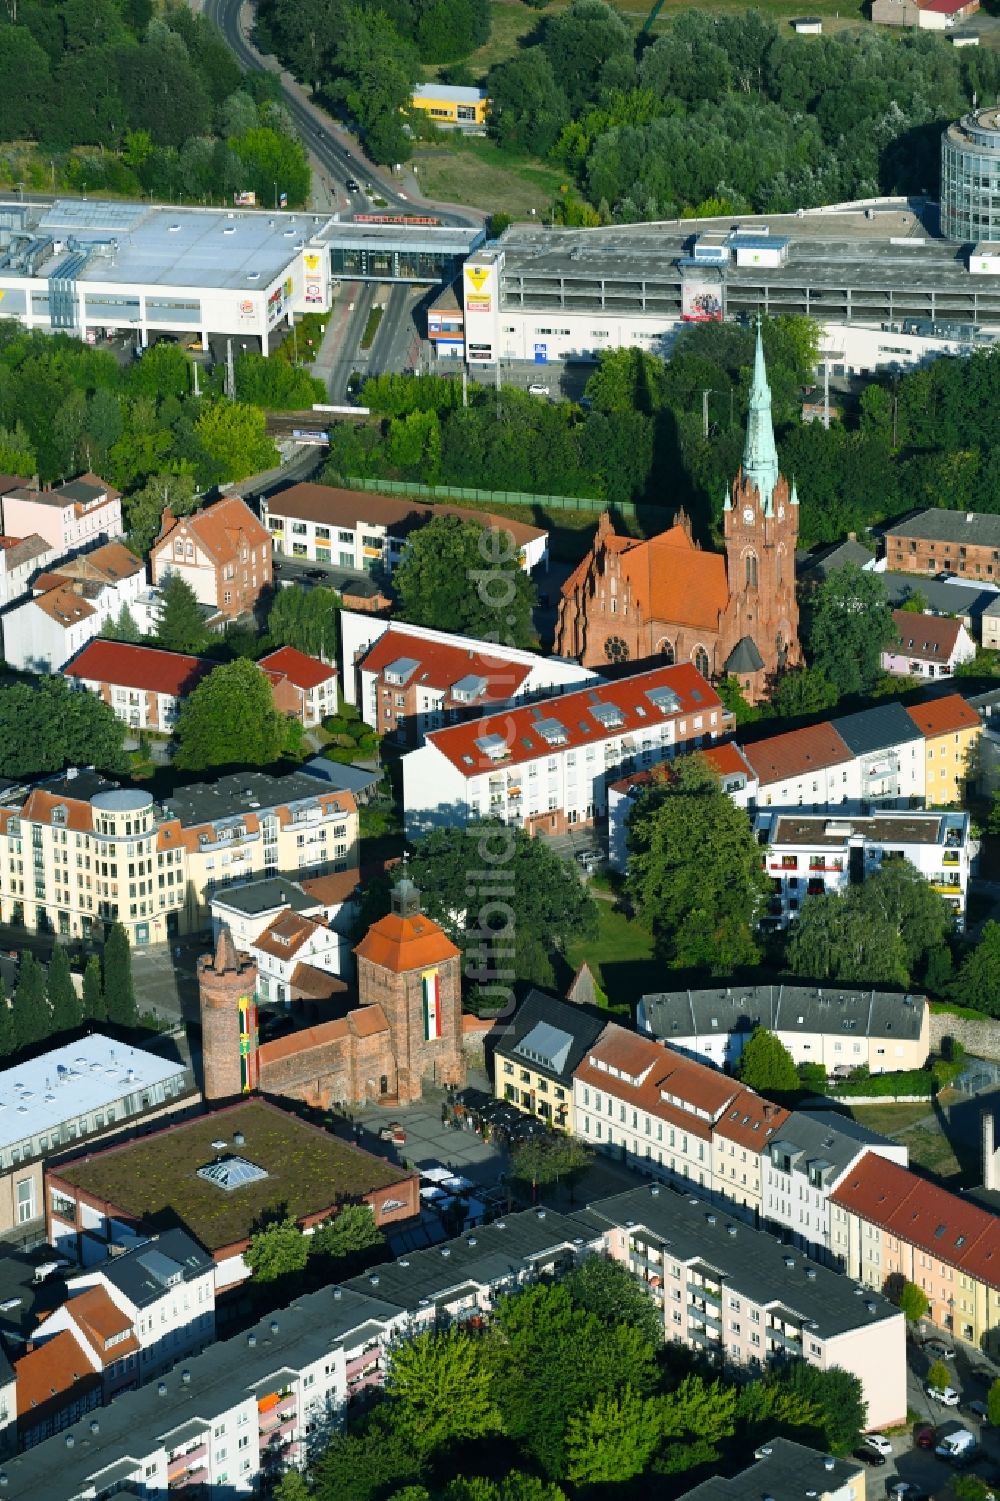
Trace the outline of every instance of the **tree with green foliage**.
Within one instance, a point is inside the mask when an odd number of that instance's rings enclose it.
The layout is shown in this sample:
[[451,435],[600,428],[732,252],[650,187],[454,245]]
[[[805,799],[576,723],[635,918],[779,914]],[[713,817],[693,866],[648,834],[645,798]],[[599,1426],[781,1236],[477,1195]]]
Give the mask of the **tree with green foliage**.
[[927,1373],[926,1381],[929,1386],[938,1390],[943,1390],[951,1385],[951,1372],[947,1364],[942,1360],[938,1359],[932,1363]]
[[949,1487],[956,1501],[994,1501],[994,1492],[986,1482],[977,1475],[967,1473],[956,1475],[950,1479]]
[[291,1217],[280,1219],[269,1219],[254,1229],[243,1257],[255,1280],[264,1283],[305,1271],[308,1254],[307,1239]]
[[570,106],[565,94],[558,84],[550,61],[542,47],[533,46],[518,51],[509,59],[494,66],[488,74],[485,87],[492,103],[487,122],[488,133],[502,147],[523,150],[542,157],[551,151],[570,117]]
[[130,1028],[136,1025],[137,1011],[132,973],[131,950],[127,933],[123,925],[115,921],[111,927],[105,943],[103,957],[103,996],[107,1020],[112,1024],[122,1028]]
[[13,1008],[3,981],[0,977],[0,1057],[6,1058],[13,1054],[17,1047],[17,1038]]
[[501,1423],[487,1363],[482,1359],[478,1340],[461,1329],[452,1328],[442,1332],[420,1334],[393,1350],[386,1382],[386,1393],[393,1406],[394,1423],[419,1453],[423,1455],[500,1431]]
[[530,647],[536,642],[531,613],[537,601],[534,583],[521,566],[519,552],[511,533],[498,526],[465,521],[451,515],[435,517],[414,534],[393,576],[399,597],[401,618],[411,623],[471,636],[496,644]]
[[539,1188],[573,1177],[586,1167],[590,1159],[590,1150],[576,1137],[553,1131],[528,1137],[513,1144],[511,1150],[511,1170],[514,1178],[531,1188],[532,1202],[536,1200]]
[[852,563],[830,572],[819,586],[811,603],[807,647],[812,667],[820,672],[841,695],[870,693],[882,673],[882,653],[899,638],[879,575],[865,572]]
[[[299,140],[266,124],[258,124],[229,139],[227,145],[239,164],[241,191],[254,191],[261,206],[277,207],[273,197],[276,183],[278,193],[285,193],[290,206],[304,204],[308,198],[310,186],[310,169],[304,146]],[[237,390],[243,400],[246,394],[237,383]]]
[[718,1380],[708,1381],[698,1373],[688,1375],[661,1400],[659,1422],[661,1436],[668,1441],[666,1473],[676,1473],[695,1467],[718,1454],[720,1444],[734,1433],[738,1396],[737,1389]]
[[16,778],[61,770],[68,766],[92,765],[109,772],[122,772],[127,764],[124,753],[125,726],[97,695],[71,688],[67,679],[57,674],[27,681],[10,682],[0,685],[0,775]]
[[987,1414],[990,1425],[995,1428],[1000,1426],[1000,1379],[995,1379],[991,1383],[987,1392]]
[[52,1032],[57,1034],[70,1031],[79,1026],[82,1019],[81,1003],[73,983],[67,951],[63,945],[56,943],[48,965],[46,987],[47,999],[50,1012]]
[[[497,821],[483,821],[469,826],[434,829],[417,843],[406,872],[420,890],[425,910],[465,952],[465,978],[477,986],[485,1007],[493,995],[501,1005],[509,1002],[509,987],[492,985],[492,971],[541,984],[553,982],[549,956],[563,950],[573,940],[596,933],[597,909],[594,900],[569,864],[540,840]],[[390,909],[392,881],[388,876],[367,884],[356,925],[359,936]],[[478,899],[484,869],[502,875],[502,900],[496,898],[500,883],[492,874]]]
[[450,1483],[444,1494],[444,1501],[566,1501],[565,1494],[559,1486],[544,1481],[535,1476],[514,1470],[498,1479],[460,1477]]
[[741,1083],[763,1095],[790,1093],[798,1091],[800,1080],[792,1055],[777,1036],[762,1026],[757,1026],[746,1043],[740,1056],[737,1072]]
[[384,11],[372,11],[359,5],[348,5],[342,13],[334,54],[334,80],[330,92],[344,104],[361,129],[369,156],[377,163],[392,163],[406,161],[412,151],[403,129],[403,112],[409,107],[413,85],[421,74],[416,48],[400,35]]
[[773,714],[781,718],[807,717],[820,714],[834,707],[838,699],[837,690],[817,668],[803,668],[782,674],[771,698],[770,705]]
[[387,1404],[377,1408],[363,1419],[360,1425],[344,1433],[335,1432],[324,1453],[312,1468],[316,1501],[378,1501],[397,1488],[418,1483],[424,1470],[423,1451],[415,1446],[406,1432],[395,1423],[392,1408]]
[[745,814],[721,788],[717,775],[700,756],[684,756],[641,792],[628,818],[629,893],[652,930],[658,956],[671,967],[689,967],[724,974],[759,960],[753,929],[770,891],[770,882],[761,868],[759,849]]
[[211,634],[206,627],[204,614],[191,585],[178,573],[170,572],[160,587],[160,610],[156,636],[157,644],[167,650],[196,654],[204,650],[211,640]]
[[37,470],[37,459],[28,434],[19,420],[12,429],[0,425],[0,470],[6,474],[19,475],[27,479]]
[[317,1259],[340,1262],[370,1261],[372,1252],[380,1251],[385,1245],[385,1236],[376,1224],[372,1208],[366,1204],[344,1204],[334,1218],[318,1226],[308,1239],[308,1253],[310,1260]]
[[45,971],[32,952],[26,948],[20,955],[13,1005],[13,1026],[18,1050],[36,1045],[51,1034],[51,1015],[45,991]]
[[83,1020],[99,1024],[106,1020],[107,1012],[103,990],[100,958],[95,954],[90,954],[87,959],[83,975],[82,998],[81,1006]]
[[961,964],[953,985],[953,996],[962,1004],[991,1016],[1000,1017],[1000,923],[991,919],[985,923],[978,942],[969,949]]
[[198,771],[215,766],[238,764],[266,766],[278,759],[287,743],[286,719],[274,708],[270,681],[254,662],[241,658],[214,668],[183,701],[177,719],[175,765],[181,769]]
[[242,401],[218,399],[204,403],[194,426],[195,434],[209,456],[218,465],[220,482],[237,482],[255,474],[277,467],[279,463],[278,451],[267,433],[265,413],[259,408]]
[[726,710],[731,713],[737,726],[758,721],[763,716],[761,708],[748,702],[744,695],[739,679],[728,674],[717,686],[717,691]]
[[251,403],[270,411],[282,410],[299,411],[308,410],[315,403],[327,399],[327,389],[322,381],[308,374],[302,367],[249,352],[241,354],[235,363],[236,389],[242,401]]
[[868,879],[839,893],[807,897],[789,937],[786,956],[791,973],[815,980],[908,985],[928,954],[942,947],[952,927],[952,917],[945,901],[907,860],[887,861]]
[[140,643],[144,638],[127,605],[123,604],[117,617],[108,617],[103,623],[100,634],[102,638],[115,641],[131,643]]
[[657,1418],[659,1405],[655,1398],[643,1397],[626,1387],[616,1394],[600,1393],[591,1407],[570,1415],[566,1429],[567,1479],[575,1486],[618,1485],[644,1473],[659,1441]]
[[797,1359],[779,1369],[769,1380],[791,1394],[814,1404],[818,1411],[822,1446],[835,1456],[845,1456],[856,1446],[867,1422],[867,1407],[860,1378],[840,1367],[821,1369],[801,1359]]
[[918,1322],[926,1316],[930,1305],[926,1294],[920,1286],[911,1282],[905,1282],[898,1297],[898,1305],[907,1320],[914,1323]]
[[314,1494],[303,1475],[297,1469],[289,1469],[283,1475],[273,1491],[273,1501],[313,1501]]
[[152,475],[145,484],[125,497],[124,507],[128,546],[137,556],[147,557],[160,532],[164,511],[168,508],[176,519],[188,514],[196,507],[198,499],[193,475],[187,472],[179,474],[165,473]]
[[342,603],[340,595],[332,589],[321,587],[308,588],[289,587],[278,589],[274,596],[267,619],[267,635],[275,646],[288,645],[326,662],[336,663],[337,655],[339,613]]
[[634,1276],[622,1264],[602,1255],[590,1255],[565,1278],[565,1285],[575,1307],[594,1314],[604,1323],[610,1325],[626,1325],[636,1330],[655,1347],[663,1341],[663,1318],[647,1284]]

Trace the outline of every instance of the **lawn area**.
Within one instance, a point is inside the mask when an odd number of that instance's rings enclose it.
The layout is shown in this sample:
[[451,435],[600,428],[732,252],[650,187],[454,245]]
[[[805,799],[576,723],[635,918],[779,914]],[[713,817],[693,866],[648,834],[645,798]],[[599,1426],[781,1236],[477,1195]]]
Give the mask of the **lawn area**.
[[[849,1113],[860,1124],[883,1135],[894,1137],[932,1113],[932,1104],[928,1101],[911,1104],[881,1104],[850,1107]],[[849,1107],[849,1101],[845,1100],[841,1104]]]
[[615,910],[610,902],[598,900],[598,932],[595,938],[574,943],[566,950],[566,960],[574,973],[584,961],[589,965],[598,983],[607,996],[610,1008],[630,1012],[633,1003],[643,991],[659,988],[662,981],[662,966],[653,959],[652,936],[635,920],[630,920]]
[[531,219],[533,210],[537,218],[544,219],[550,210],[561,185],[567,182],[566,174],[533,158],[502,150],[487,139],[453,137],[438,145],[421,144],[414,155],[422,192],[427,196],[440,201],[461,203],[488,212],[504,212],[516,219]]
[[[956,1142],[945,1133],[930,1102],[909,1104],[884,1104],[852,1107],[850,1113],[859,1123],[905,1145],[908,1150],[911,1167],[933,1175],[952,1187],[975,1182],[978,1165],[978,1150],[971,1148],[966,1153],[960,1141]],[[946,1098],[956,1098],[950,1091]]]

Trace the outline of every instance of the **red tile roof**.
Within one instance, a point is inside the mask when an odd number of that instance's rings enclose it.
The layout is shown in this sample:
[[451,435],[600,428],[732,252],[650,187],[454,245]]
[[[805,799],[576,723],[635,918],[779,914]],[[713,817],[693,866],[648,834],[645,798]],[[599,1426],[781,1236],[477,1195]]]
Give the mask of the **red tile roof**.
[[639,1035],[612,1023],[608,1025],[590,1049],[574,1076],[613,1096],[640,1104],[648,1112],[673,1121],[707,1138],[710,1133],[710,1123],[718,1120],[735,1096],[752,1093],[713,1068],[689,1059],[653,1040]]
[[1000,1220],[997,1216],[890,1161],[866,1152],[831,1197],[834,1203],[938,1260],[1000,1289]]
[[743,753],[753,769],[762,787],[813,771],[854,761],[854,754],[836,730],[830,724],[822,723],[812,726],[787,732],[743,746]]
[[765,1099],[748,1089],[742,1089],[727,1105],[715,1126],[716,1135],[759,1153],[767,1142],[789,1117],[790,1111]]
[[960,633],[964,628],[963,621],[949,617],[937,616],[895,609],[892,613],[893,622],[899,634],[901,644],[897,647],[891,644],[887,649],[887,654],[900,653],[922,660],[937,663],[947,663],[956,647]]
[[407,918],[397,913],[390,913],[372,925],[354,951],[359,957],[397,973],[406,972],[433,965],[458,956],[459,952],[435,921],[422,914]]
[[197,512],[178,519],[155,543],[153,553],[157,552],[164,546],[171,546],[179,532],[190,532],[217,563],[237,561],[241,546],[256,547],[266,545],[270,556],[271,542],[270,535],[243,500],[238,496],[228,496]]
[[[741,774],[753,781],[754,772],[745,759],[740,747],[732,741],[703,747],[698,752],[720,777]],[[608,791],[627,793],[632,787],[641,787],[662,778],[667,780],[676,774],[673,766],[669,763],[662,763],[657,766],[625,777],[609,785]]]
[[46,1407],[56,1409],[72,1390],[74,1396],[92,1388],[101,1380],[85,1354],[76,1336],[65,1329],[15,1361],[17,1415],[28,1426],[44,1417]]
[[65,628],[93,616],[96,612],[90,604],[70,587],[61,586],[51,588],[45,593],[33,598],[31,602],[52,619]]
[[[612,682],[595,681],[585,688],[430,733],[426,738],[466,776],[527,762],[559,751],[598,744],[610,737],[639,732],[665,719],[722,710],[721,698],[691,664],[681,664],[661,668]],[[538,720],[555,720],[565,729],[565,743],[551,746],[536,730]],[[678,708],[665,715],[647,696],[653,689],[671,689],[678,701]],[[489,736],[499,736],[507,747],[505,756],[493,760],[476,744]],[[592,711],[601,704],[621,710],[622,724],[604,727]],[[707,717],[701,731],[689,725],[686,734],[692,737],[712,729]],[[721,730],[721,716],[714,728]]]
[[180,697],[192,690],[200,680],[218,664],[207,659],[135,644],[96,639],[87,645],[63,671],[66,676],[90,682],[96,682]]
[[475,522],[482,526],[508,530],[519,548],[546,535],[545,530],[523,522],[446,504],[433,504],[364,491],[351,490],[307,482],[301,482],[267,499],[269,515],[294,518],[354,530],[365,523],[385,527],[389,535],[401,536],[439,516],[448,515]]
[[284,646],[259,659],[258,665],[270,674],[277,673],[286,678],[296,686],[307,691],[337,676],[337,668],[290,646]]
[[459,647],[450,642],[428,640],[400,630],[388,630],[375,642],[359,664],[363,671],[378,674],[402,658],[409,658],[420,664],[405,686],[419,685],[446,693],[461,679],[472,675],[486,679],[486,689],[476,702],[505,702],[514,696],[530,673],[530,664],[518,663],[489,655],[485,648],[473,649]]
[[[117,1307],[104,1287],[94,1286],[71,1298],[66,1305],[67,1311],[88,1340],[104,1367],[124,1356],[137,1351],[139,1346],[131,1320]],[[127,1337],[114,1339],[123,1335]]]
[[908,714],[926,738],[932,738],[940,734],[954,732],[979,726],[981,722],[978,715],[960,695],[955,693],[906,708]]

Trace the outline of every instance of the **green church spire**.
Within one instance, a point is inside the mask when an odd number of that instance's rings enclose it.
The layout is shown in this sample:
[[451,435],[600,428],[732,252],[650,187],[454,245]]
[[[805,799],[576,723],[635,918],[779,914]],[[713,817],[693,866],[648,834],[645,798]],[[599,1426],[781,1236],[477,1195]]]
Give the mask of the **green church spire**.
[[760,323],[758,319],[753,375],[749,399],[749,410],[743,461],[743,475],[757,487],[764,514],[769,517],[772,512],[772,497],[779,478],[779,466],[775,443],[771,411],[771,395],[767,378]]

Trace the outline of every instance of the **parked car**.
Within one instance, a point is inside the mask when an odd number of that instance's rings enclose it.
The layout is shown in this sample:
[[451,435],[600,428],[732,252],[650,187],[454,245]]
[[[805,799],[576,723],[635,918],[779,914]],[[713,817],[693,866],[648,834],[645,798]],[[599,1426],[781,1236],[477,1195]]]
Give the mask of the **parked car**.
[[527,386],[528,394],[535,396],[549,397],[550,393],[549,385],[538,382],[532,382]]
[[925,1342],[922,1347],[924,1351],[931,1360],[941,1360],[946,1361],[954,1359],[954,1349],[938,1339],[932,1339]]
[[892,1445],[890,1439],[879,1433],[866,1434],[863,1441],[866,1446],[874,1450],[884,1457],[892,1454]]
[[853,1452],[853,1457],[863,1463],[873,1467],[885,1466],[886,1462],[885,1456],[877,1451],[863,1445]]
[[960,1393],[950,1386],[938,1388],[927,1385],[924,1390],[930,1399],[946,1407],[957,1407],[961,1400]]
[[986,1402],[980,1399],[975,1399],[963,1404],[965,1410],[981,1420],[985,1424],[988,1420],[988,1406]]

